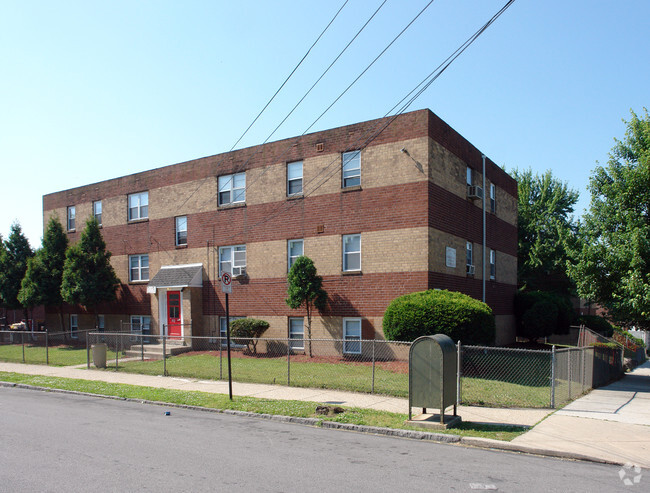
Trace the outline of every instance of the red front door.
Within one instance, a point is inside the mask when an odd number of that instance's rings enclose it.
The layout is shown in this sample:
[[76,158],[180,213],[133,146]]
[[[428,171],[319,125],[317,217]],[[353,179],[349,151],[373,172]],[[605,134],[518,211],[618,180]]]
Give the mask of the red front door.
[[180,291],[167,291],[167,316],[168,336],[174,338],[181,338],[181,300]]

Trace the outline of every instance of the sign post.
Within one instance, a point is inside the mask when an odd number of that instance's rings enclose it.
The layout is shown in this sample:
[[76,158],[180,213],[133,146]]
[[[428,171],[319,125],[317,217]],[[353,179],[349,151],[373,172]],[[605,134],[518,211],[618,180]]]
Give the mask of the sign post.
[[225,294],[226,316],[227,353],[228,369],[229,395],[230,400],[233,400],[232,387],[231,358],[231,345],[230,338],[229,315],[229,294],[232,293],[232,281],[231,274],[227,272],[224,272],[221,277],[222,292],[226,293]]

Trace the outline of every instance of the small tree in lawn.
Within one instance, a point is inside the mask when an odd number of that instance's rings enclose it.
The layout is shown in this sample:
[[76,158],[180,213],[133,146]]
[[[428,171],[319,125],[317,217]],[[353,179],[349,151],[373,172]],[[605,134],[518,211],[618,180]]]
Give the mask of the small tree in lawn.
[[71,304],[78,304],[93,312],[97,322],[97,307],[100,303],[114,301],[116,297],[116,291],[119,281],[110,263],[111,253],[106,250],[106,245],[102,237],[97,220],[93,217],[87,221],[79,242],[67,250],[62,279],[61,294],[64,301]]
[[23,304],[27,303],[31,306],[44,305],[58,308],[61,332],[65,330],[63,318],[61,288],[64,265],[68,243],[68,239],[57,216],[52,216],[48,222],[42,242],[42,247],[37,251],[35,257],[30,261],[25,277],[22,282],[20,296],[24,299]]
[[312,260],[305,256],[301,256],[296,259],[289,272],[288,277],[288,297],[285,301],[290,308],[297,309],[303,306],[306,308],[307,319],[308,352],[310,357],[312,356],[311,334],[311,319],[314,308],[320,311],[325,307],[327,300],[327,294],[322,285],[322,277],[317,274],[316,268]]

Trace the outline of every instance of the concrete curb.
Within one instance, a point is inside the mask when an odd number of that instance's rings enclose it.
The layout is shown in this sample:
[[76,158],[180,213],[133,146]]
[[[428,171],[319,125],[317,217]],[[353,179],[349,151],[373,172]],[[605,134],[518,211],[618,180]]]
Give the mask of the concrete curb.
[[184,409],[267,420],[340,430],[417,440],[423,440],[441,443],[452,443],[472,447],[566,459],[591,462],[612,465],[623,465],[623,462],[616,462],[579,454],[524,446],[498,440],[476,437],[463,437],[451,434],[444,434],[421,431],[376,427],[335,422],[318,419],[266,414],[226,409],[218,409],[133,398],[129,398],[69,390],[0,381],[0,387],[8,387],[91,397],[126,401],[163,407]]

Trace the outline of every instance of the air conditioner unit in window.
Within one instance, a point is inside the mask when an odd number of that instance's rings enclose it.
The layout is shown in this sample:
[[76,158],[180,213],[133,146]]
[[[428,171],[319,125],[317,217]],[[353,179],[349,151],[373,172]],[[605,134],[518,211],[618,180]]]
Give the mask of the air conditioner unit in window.
[[477,186],[468,185],[467,188],[467,192],[468,198],[475,199],[482,199],[483,197],[483,191],[481,187]]
[[467,270],[466,268],[467,275],[474,275],[475,273],[475,266],[473,265],[467,265]]

